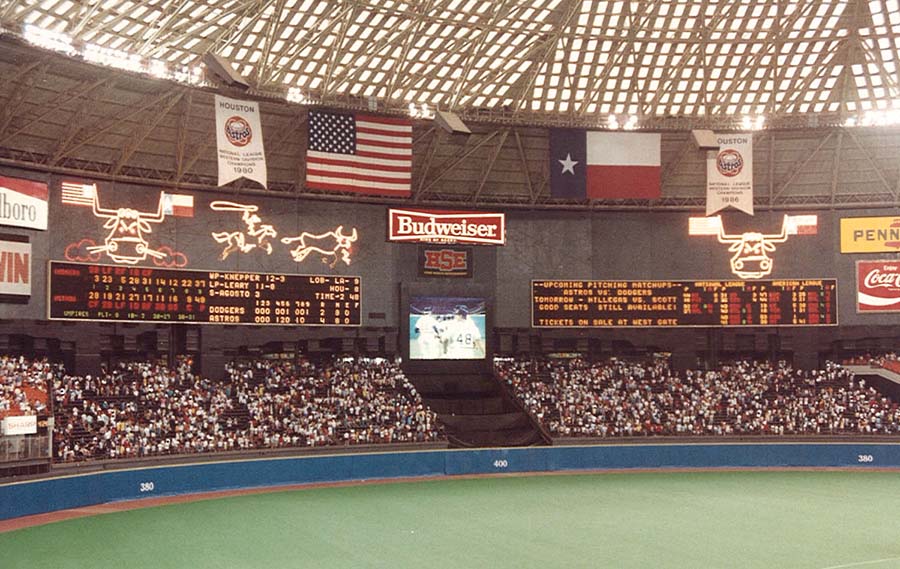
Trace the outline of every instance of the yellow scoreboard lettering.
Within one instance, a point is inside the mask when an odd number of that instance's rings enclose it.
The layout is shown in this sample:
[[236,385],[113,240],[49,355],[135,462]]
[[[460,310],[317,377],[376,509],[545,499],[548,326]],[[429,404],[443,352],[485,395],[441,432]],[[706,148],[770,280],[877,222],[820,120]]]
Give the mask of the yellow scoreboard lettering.
[[841,218],[841,253],[861,253],[894,252],[900,251],[900,216],[896,217],[875,217]]

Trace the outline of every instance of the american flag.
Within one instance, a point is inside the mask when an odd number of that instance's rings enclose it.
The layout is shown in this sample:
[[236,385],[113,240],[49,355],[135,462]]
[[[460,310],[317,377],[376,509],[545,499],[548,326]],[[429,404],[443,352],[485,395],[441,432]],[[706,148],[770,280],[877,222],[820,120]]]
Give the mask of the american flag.
[[62,203],[85,206],[93,206],[94,198],[97,190],[95,184],[83,184],[63,181],[61,185],[62,192],[61,197]]
[[412,144],[412,122],[404,119],[310,110],[306,183],[309,188],[394,196],[409,197],[411,188]]

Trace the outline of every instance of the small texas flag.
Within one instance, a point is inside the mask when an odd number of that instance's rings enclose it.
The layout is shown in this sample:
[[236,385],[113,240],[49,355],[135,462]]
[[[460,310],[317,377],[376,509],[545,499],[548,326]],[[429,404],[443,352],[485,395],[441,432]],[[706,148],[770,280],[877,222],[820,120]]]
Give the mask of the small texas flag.
[[582,199],[658,199],[661,194],[660,174],[661,170],[660,147],[662,138],[659,134],[588,131],[580,129],[550,129],[550,171],[551,193],[552,197]]
[[183,194],[175,194],[163,193],[163,214],[178,217],[193,217],[194,213],[194,199],[193,195]]

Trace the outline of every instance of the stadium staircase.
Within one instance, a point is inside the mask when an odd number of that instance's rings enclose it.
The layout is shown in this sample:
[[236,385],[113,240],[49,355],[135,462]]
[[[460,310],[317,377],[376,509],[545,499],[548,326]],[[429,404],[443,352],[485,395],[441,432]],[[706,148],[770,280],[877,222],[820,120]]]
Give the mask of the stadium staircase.
[[474,374],[449,374],[445,373],[425,374],[406,371],[406,375],[429,407],[437,414],[440,421],[445,427],[450,446],[467,447],[523,446],[550,444],[550,438],[540,425],[511,395],[500,381],[492,373]]
[[865,379],[868,385],[875,387],[879,392],[884,394],[896,401],[900,401],[900,362],[892,361],[884,362],[883,366],[871,365],[847,365],[845,367],[854,373],[857,378]]

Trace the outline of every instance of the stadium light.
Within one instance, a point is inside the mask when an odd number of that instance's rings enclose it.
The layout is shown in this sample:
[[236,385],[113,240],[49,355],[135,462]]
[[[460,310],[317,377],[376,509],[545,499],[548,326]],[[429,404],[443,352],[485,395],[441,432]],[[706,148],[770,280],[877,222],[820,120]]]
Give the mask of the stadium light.
[[620,126],[617,119],[615,115],[611,114],[608,117],[607,121],[607,125],[609,129],[613,130],[617,130]]
[[872,110],[866,111],[861,120],[856,123],[860,126],[888,126],[900,124],[900,109],[895,108],[884,110]]
[[203,81],[203,68],[200,66],[188,67],[190,66],[182,66],[175,70],[172,76],[176,81],[193,85],[200,85]]
[[139,55],[133,54],[120,50],[102,47],[96,44],[89,43],[84,46],[83,56],[86,61],[100,64],[119,69],[140,73],[145,71],[142,59]]
[[23,36],[25,40],[34,45],[47,49],[64,53],[74,56],[77,52],[73,45],[71,37],[66,34],[62,33],[45,30],[35,25],[27,24],[23,30]]
[[298,87],[290,87],[286,96],[286,101],[305,105],[312,104],[312,100]]
[[742,130],[763,130],[765,123],[765,117],[760,115],[756,117],[747,116],[743,117],[742,122]]
[[630,115],[627,120],[623,127],[624,130],[634,130],[638,128],[638,117],[635,115]]
[[410,117],[414,118],[423,119],[427,119],[434,118],[434,112],[430,110],[427,104],[423,102],[419,107],[414,103],[410,103],[408,108]]
[[148,71],[151,76],[162,79],[170,79],[171,77],[169,73],[168,67],[164,61],[156,59],[151,59],[148,64]]

